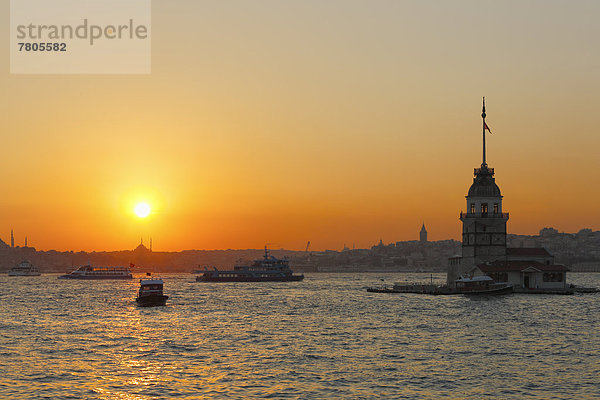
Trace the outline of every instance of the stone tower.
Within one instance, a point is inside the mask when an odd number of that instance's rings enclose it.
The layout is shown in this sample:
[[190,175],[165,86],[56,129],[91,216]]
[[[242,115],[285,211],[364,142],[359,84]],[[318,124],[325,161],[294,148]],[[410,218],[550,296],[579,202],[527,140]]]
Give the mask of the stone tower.
[[466,197],[466,203],[467,211],[460,214],[460,219],[462,223],[462,256],[459,263],[448,266],[448,283],[452,284],[457,277],[467,272],[478,264],[498,259],[506,255],[506,242],[508,213],[503,213],[501,191],[495,181],[493,168],[489,168],[486,162],[485,135],[485,130],[489,130],[485,122],[485,99],[482,112],[483,124],[483,160],[481,166],[474,170],[474,179]]
[[419,241],[422,243],[424,243],[428,241],[427,238],[427,231],[425,227],[424,222],[420,231],[419,237]]

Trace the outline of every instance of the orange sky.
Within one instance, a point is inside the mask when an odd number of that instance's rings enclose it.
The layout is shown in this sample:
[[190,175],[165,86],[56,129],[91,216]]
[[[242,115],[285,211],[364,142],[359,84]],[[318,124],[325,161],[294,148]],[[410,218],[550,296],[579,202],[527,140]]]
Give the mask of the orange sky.
[[[333,1],[171,1],[152,4],[152,75],[10,75],[7,40],[0,42],[6,62],[0,64],[2,145],[0,149],[0,238],[9,243],[11,228],[19,245],[27,234],[30,245],[39,249],[112,250],[134,248],[142,237],[152,236],[155,250],[259,248],[268,242],[274,247],[303,249],[309,239],[314,250],[347,246],[368,247],[382,239],[386,242],[415,239],[424,220],[432,240],[460,238],[459,216],[474,168],[481,163],[481,96],[486,95],[490,128],[488,162],[495,170],[509,216],[508,228],[510,233],[533,234],[546,225],[571,233],[583,228],[600,229],[599,193],[600,137],[596,114],[600,101],[599,3],[595,1],[459,2]],[[133,215],[133,204],[144,199],[154,207],[151,216],[143,221]],[[0,25],[5,36],[10,33],[6,17]],[[9,2],[2,2],[0,9],[7,16]]]

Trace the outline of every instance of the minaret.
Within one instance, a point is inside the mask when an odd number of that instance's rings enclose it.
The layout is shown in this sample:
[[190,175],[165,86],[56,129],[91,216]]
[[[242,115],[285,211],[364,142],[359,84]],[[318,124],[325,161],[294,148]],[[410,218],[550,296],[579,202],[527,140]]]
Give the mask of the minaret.
[[27,240],[27,236],[25,236],[24,246],[27,247],[28,247]]
[[423,221],[422,227],[420,231],[419,237],[419,241],[422,243],[426,243],[428,241],[427,238],[427,231]]
[[14,248],[14,236],[12,228],[11,231],[11,248]]
[[152,239],[150,236],[149,243],[149,250],[152,251]]
[[506,225],[509,215],[502,212],[502,197],[501,192],[495,181],[493,168],[489,168],[486,161],[485,130],[489,130],[485,122],[486,113],[484,98],[482,111],[483,127],[483,156],[480,168],[474,169],[474,179],[466,197],[467,212],[461,212],[460,219],[463,225],[462,234],[462,258],[459,265],[449,266],[448,271],[448,284],[452,285],[457,277],[467,272],[479,264],[501,258],[506,255]]

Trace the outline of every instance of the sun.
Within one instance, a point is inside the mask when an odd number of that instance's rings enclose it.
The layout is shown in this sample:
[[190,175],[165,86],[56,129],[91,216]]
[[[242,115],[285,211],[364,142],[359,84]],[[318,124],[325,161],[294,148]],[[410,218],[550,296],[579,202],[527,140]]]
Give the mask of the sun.
[[144,202],[139,202],[141,203],[136,204],[134,208],[134,212],[137,216],[141,218],[145,218],[150,214],[151,210],[151,209],[150,205]]

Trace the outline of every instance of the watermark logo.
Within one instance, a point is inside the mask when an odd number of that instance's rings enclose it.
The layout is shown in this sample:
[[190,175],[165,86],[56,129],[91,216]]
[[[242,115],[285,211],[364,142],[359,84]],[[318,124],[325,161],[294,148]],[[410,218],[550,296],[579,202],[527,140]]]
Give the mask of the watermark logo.
[[10,57],[12,74],[145,74],[151,72],[151,0],[11,0]]

